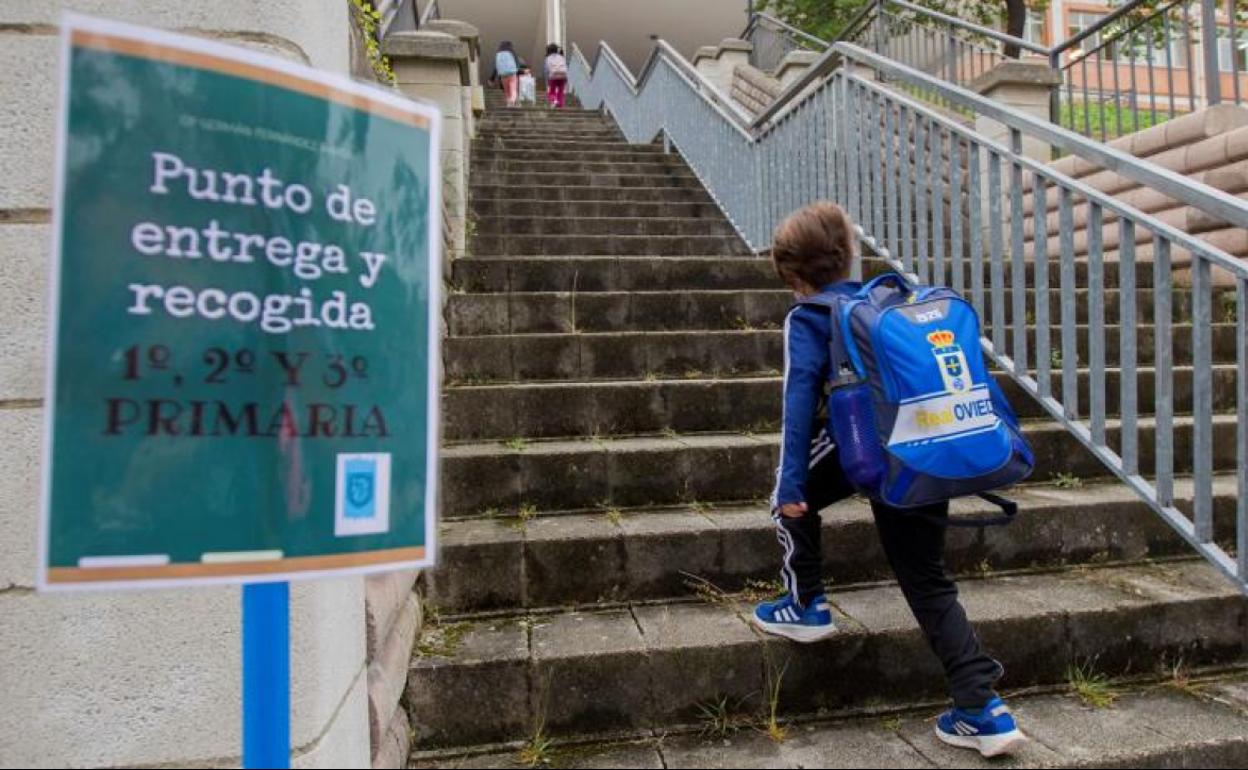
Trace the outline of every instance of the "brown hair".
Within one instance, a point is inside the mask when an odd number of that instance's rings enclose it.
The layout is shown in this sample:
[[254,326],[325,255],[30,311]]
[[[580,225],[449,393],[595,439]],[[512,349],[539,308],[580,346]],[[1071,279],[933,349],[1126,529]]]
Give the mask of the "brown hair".
[[838,205],[827,201],[820,201],[806,206],[789,215],[776,229],[773,236],[772,257],[774,267],[780,279],[793,288],[795,278],[816,289],[848,277],[853,256],[850,218]]

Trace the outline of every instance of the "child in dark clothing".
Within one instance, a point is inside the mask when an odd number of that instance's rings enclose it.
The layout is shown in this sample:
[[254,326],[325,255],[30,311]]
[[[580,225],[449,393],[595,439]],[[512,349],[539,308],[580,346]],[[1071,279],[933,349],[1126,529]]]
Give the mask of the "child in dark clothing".
[[[781,575],[789,594],[778,601],[759,604],[751,620],[764,632],[807,643],[829,637],[837,631],[823,587],[820,510],[856,493],[841,467],[838,453],[826,428],[826,384],[829,378],[829,309],[800,303],[789,312],[784,325],[785,356],[781,458],[771,504],[784,557]],[[979,750],[985,757],[1015,752],[1026,740],[993,687],[1004,672],[1000,664],[985,653],[958,599],[957,586],[945,573],[943,552],[948,501],[903,511],[872,500],[871,507],[885,554],[906,600],[947,675],[955,706],[937,720],[937,737],[950,744]],[[830,291],[853,292],[858,286],[847,282],[853,254],[850,220],[838,206],[823,201],[806,207],[789,216],[775,231],[772,258],[778,275],[800,298]]]

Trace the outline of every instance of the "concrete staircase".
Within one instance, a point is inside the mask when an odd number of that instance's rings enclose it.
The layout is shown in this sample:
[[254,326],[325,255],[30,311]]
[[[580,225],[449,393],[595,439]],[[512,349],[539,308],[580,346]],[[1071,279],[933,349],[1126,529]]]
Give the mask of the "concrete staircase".
[[[429,577],[427,623],[412,660],[405,700],[415,734],[413,766],[506,766],[526,747],[526,761],[597,767],[963,765],[975,758],[936,746],[928,719],[944,696],[943,679],[889,576],[865,502],[849,500],[825,515],[826,570],[843,633],[826,643],[804,647],[762,640],[742,620],[751,602],[774,593],[779,555],[764,499],[774,479],[782,354],[779,326],[790,301],[765,260],[752,256],[681,159],[656,145],[628,145],[609,120],[587,110],[503,109],[492,92],[473,152],[471,254],[455,263],[447,314],[442,566]],[[986,531],[950,530],[949,566],[963,577],[963,598],[989,650],[1006,664],[1006,691],[1027,689],[1015,704],[1034,736],[1025,764],[1117,763],[1243,765],[1248,758],[1245,688],[1234,673],[1245,652],[1246,603],[1123,487],[1103,479],[1102,467],[1027,397],[1010,390],[1041,462],[1033,483],[1015,491],[1024,512],[1013,527]],[[1088,710],[1064,694],[1072,666],[1136,683],[1165,680],[1176,687],[1126,693],[1115,711]],[[1218,377],[1233,378],[1233,325],[1216,329]],[[1190,394],[1190,357],[1176,325],[1176,388]],[[1216,493],[1220,522],[1233,515],[1235,486],[1229,476]],[[1215,437],[1220,471],[1233,470],[1234,446],[1229,435]],[[1139,343],[1151,350],[1151,319],[1142,320]],[[1184,464],[1190,429],[1176,440],[1179,468]],[[1151,389],[1151,372],[1142,371],[1143,396]],[[1213,678],[1194,685],[1189,670]]]

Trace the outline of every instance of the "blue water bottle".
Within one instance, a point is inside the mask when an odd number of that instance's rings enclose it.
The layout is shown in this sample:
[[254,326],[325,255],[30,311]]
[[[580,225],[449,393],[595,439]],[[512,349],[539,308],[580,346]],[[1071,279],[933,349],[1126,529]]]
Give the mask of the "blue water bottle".
[[887,468],[886,457],[878,437],[870,385],[847,366],[833,382],[828,404],[830,426],[839,452],[842,467],[851,483],[860,491],[869,494],[877,491]]

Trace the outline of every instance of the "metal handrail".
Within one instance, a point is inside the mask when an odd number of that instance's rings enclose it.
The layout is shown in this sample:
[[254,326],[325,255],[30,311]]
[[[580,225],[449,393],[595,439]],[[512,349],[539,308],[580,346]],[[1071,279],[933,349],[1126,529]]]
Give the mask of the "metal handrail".
[[[816,199],[836,199],[848,210],[864,248],[916,280],[964,289],[969,275],[969,297],[986,322],[985,354],[1210,562],[1248,592],[1248,266],[1211,244],[1023,154],[1024,135],[1066,147],[1175,197],[1230,216],[1224,220],[1242,227],[1247,209],[1237,199],[883,57],[862,47],[840,42],[822,56],[805,78],[784,93],[780,109],[746,123],[720,103],[722,95],[671,47],[660,41],[637,79],[603,43],[592,67],[575,47],[569,78],[585,106],[609,109],[630,141],[644,144],[661,135],[677,149],[737,230],[756,251],[766,248],[773,228],[794,208]],[[1213,416],[1213,270],[1226,272],[1234,286],[1236,422]],[[1191,254],[1192,415],[1176,419],[1172,339],[1173,251]],[[1215,431],[1234,430],[1238,462],[1237,559],[1214,542],[1213,472]],[[1009,142],[992,141],[897,90],[898,84],[972,107],[1006,126]],[[1137,339],[1137,248],[1152,249],[1153,352],[1146,354]],[[1193,514],[1188,518],[1174,502],[1177,424],[1192,427]],[[1106,217],[1116,218],[1119,316],[1115,343],[1106,324]],[[1151,367],[1155,388],[1151,472],[1145,467],[1137,388],[1139,367]],[[1118,352],[1119,405],[1112,438],[1107,403],[1107,354],[1113,344]],[[1087,321],[1078,323],[1076,289],[1087,291]],[[1079,355],[1086,355],[1087,403],[1081,403]],[[1050,322],[1049,296],[1060,298],[1060,317]],[[1058,229],[1050,227],[1051,192],[1056,192]],[[890,87],[856,73],[857,68],[887,77]],[[1050,259],[1061,274],[1049,288]],[[1029,310],[1028,292],[1043,298]],[[1073,225],[1076,213],[1087,218],[1081,229]],[[1032,236],[1025,233],[1028,216],[1036,225]],[[1055,349],[1049,327],[1061,335]],[[1076,282],[1076,264],[1087,273]]]
[[1088,160],[1212,215],[1237,227],[1248,228],[1248,203],[1237,197],[1102,143],[1090,140],[1086,137],[953,84],[940,80],[852,44],[838,43],[833,48],[842,55],[864,64],[887,76],[904,80],[949,100],[970,108],[978,115],[992,119],[1032,137]]
[[425,27],[431,21],[437,20],[441,18],[438,0],[429,0],[424,10],[421,14],[419,20],[419,27]]
[[1142,5],[1151,0],[1133,0],[1120,6],[1090,27],[1063,41],[1054,45],[1049,51],[1049,55],[1058,55],[1068,50],[1078,46],[1085,40],[1097,34],[1102,30],[1135,11]]
[[1008,34],[1004,32],[980,25],[937,11],[920,6],[906,0],[880,0],[880,4],[886,3],[898,6],[910,11],[951,26],[957,27],[975,34],[993,39],[1006,45],[1012,45],[1041,55],[1048,56],[1050,52],[1048,48]]
[[[740,36],[744,39],[748,39],[751,32],[760,22],[767,23],[775,29],[783,32],[790,36],[807,42],[823,50],[830,46],[829,42],[789,24],[778,18],[764,12],[754,12],[751,16],[746,28]],[[865,9],[856,15],[863,16]]]

